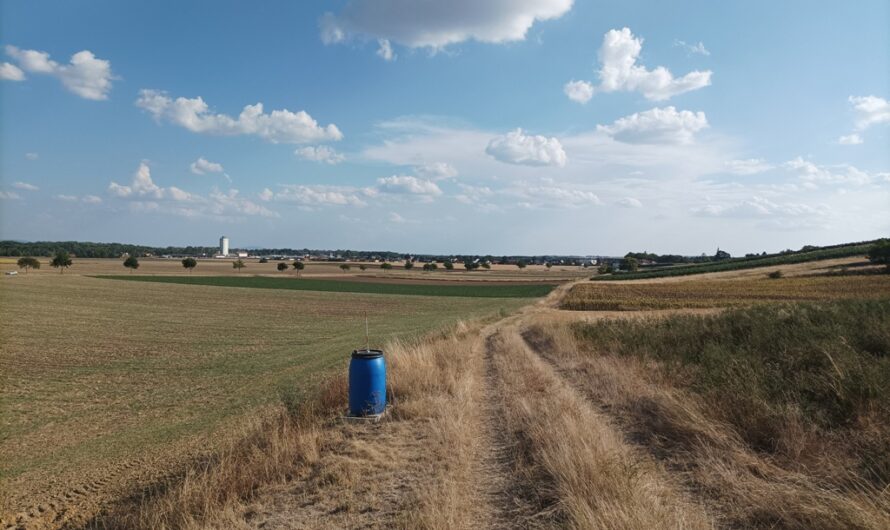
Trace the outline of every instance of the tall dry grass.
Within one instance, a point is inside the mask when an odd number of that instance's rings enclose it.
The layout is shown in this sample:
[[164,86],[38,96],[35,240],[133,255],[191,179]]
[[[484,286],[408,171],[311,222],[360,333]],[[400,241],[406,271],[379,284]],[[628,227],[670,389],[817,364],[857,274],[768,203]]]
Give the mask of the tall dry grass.
[[[855,434],[847,439],[847,454],[837,444],[845,440],[819,434],[806,416],[789,408],[785,421],[769,425],[778,453],[765,453],[751,448],[752,432],[767,428],[752,415],[750,422],[728,421],[720,408],[728,401],[742,397],[728,390],[724,399],[715,394],[703,396],[689,390],[701,382],[688,372],[645,355],[613,355],[608,352],[616,345],[590,344],[590,335],[565,322],[545,322],[534,327],[525,334],[526,339],[554,365],[564,377],[610,415],[628,439],[654,456],[676,475],[718,516],[721,525],[748,528],[788,528],[813,529],[858,528],[890,528],[890,490],[877,487],[856,470],[850,455],[857,443]],[[677,321],[648,322],[650,328],[676,329]],[[643,328],[647,323],[612,323],[603,325]],[[693,344],[670,343],[673,350],[694,349]],[[723,362],[735,362],[728,353]],[[641,340],[640,333],[627,335]],[[875,426],[862,425],[874,431]]]
[[504,330],[492,340],[493,358],[499,381],[498,390],[504,397],[504,420],[511,434],[519,440],[515,461],[526,485],[534,489],[541,508],[541,525],[575,528],[708,528],[712,525],[703,510],[686,499],[651,461],[643,458],[627,445],[605,417],[595,411],[545,363],[528,348],[514,327]]
[[478,404],[482,387],[482,358],[479,354],[479,325],[461,323],[448,333],[414,344],[396,342],[388,346],[392,378],[393,415],[396,420],[414,422],[416,435],[426,435],[426,456],[433,465],[428,468],[431,477],[416,489],[404,509],[399,523],[403,528],[424,529],[447,529],[474,528],[487,516],[484,504],[479,502],[478,471],[482,450],[479,435],[483,418]]
[[259,488],[272,483],[287,481],[319,460],[320,454],[331,441],[326,424],[344,407],[346,391],[345,376],[327,378],[313,398],[298,404],[292,403],[280,405],[263,418],[247,422],[240,432],[228,433],[233,442],[226,447],[207,456],[161,482],[147,486],[117,503],[85,525],[89,528],[175,529],[228,528],[241,526],[240,508],[254,497]]

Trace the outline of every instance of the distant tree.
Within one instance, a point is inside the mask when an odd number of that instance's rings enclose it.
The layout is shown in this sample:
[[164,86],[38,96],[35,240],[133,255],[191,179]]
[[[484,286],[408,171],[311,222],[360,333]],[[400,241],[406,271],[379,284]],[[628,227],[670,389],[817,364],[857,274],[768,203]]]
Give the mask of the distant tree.
[[61,274],[64,270],[72,265],[72,260],[68,252],[64,251],[57,251],[50,264],[54,268],[59,268]]
[[360,264],[359,267],[359,268],[361,271],[365,271],[367,268],[368,267],[364,264]]
[[263,258],[260,258],[259,263],[262,264],[268,263],[269,260],[265,257],[261,257]]
[[870,248],[867,256],[870,261],[875,264],[884,265],[890,270],[890,240],[886,239],[881,239]]
[[423,270],[426,271],[433,271],[438,269],[438,265],[435,263],[431,262],[429,263],[425,263],[423,266]]
[[404,268],[407,270],[411,270],[414,266],[414,264],[412,261],[408,260],[406,260],[404,264]]
[[351,268],[349,264],[344,263],[339,266],[339,267],[341,270],[345,272],[350,270],[350,268]]
[[773,279],[779,279],[783,277],[784,275],[782,271],[780,270],[776,270],[769,273],[767,274],[768,278]]
[[287,263],[281,262],[277,264],[277,270],[282,272],[288,269],[288,267]]
[[715,254],[714,257],[715,260],[720,260],[729,259],[731,258],[731,254],[725,251],[718,249]]
[[196,266],[197,262],[195,259],[191,257],[186,257],[188,258],[184,258],[181,262],[183,267],[188,270],[189,274]]
[[30,257],[21,257],[17,262],[18,267],[25,270],[27,275],[29,269],[35,269],[35,270],[40,268],[40,262],[36,258]]
[[240,273],[242,269],[246,267],[246,264],[240,259],[237,260],[233,262],[232,261],[233,268],[237,270]]
[[604,263],[598,266],[598,273],[601,274],[605,274],[613,272],[612,269],[611,265],[607,264],[608,263]]
[[467,271],[471,271],[477,268],[478,264],[473,262],[473,261],[468,259],[463,262],[464,267]]
[[380,265],[380,268],[385,271],[391,270],[393,267],[391,263],[385,262]]
[[485,261],[481,263],[481,267],[487,270],[491,270],[491,266],[490,262],[486,261]]
[[294,261],[292,265],[295,270],[296,270],[298,275],[299,275],[301,271],[305,268],[305,266],[304,262],[300,261]]
[[129,269],[131,274],[133,270],[138,269],[140,265],[138,259],[133,256],[129,256],[123,261],[123,266]]
[[636,272],[639,267],[639,263],[637,259],[630,256],[626,256],[622,261],[622,268],[627,271],[632,272]]
[[552,263],[548,262],[545,265],[548,270],[550,270],[552,267]]
[[525,260],[519,260],[516,264],[516,265],[519,269],[523,269],[526,268],[527,264]]
[[454,267],[453,263],[449,260],[445,260],[443,263],[444,268],[449,271],[453,270],[455,268]]

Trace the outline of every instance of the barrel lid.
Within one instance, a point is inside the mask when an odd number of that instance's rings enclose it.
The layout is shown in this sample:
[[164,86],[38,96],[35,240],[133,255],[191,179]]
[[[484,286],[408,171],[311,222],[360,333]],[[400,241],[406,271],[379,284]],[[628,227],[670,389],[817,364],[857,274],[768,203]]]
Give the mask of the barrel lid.
[[352,351],[352,358],[356,359],[371,359],[381,357],[383,356],[383,350],[373,349],[361,349]]

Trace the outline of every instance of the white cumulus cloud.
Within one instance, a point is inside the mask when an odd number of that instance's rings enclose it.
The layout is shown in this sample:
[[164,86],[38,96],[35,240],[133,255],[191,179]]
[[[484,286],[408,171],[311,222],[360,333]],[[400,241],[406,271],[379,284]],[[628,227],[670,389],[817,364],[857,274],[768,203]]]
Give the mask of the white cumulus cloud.
[[30,161],[33,161],[38,160],[39,156],[38,153],[34,152],[29,152],[25,154],[25,158]]
[[378,46],[377,55],[386,61],[393,61],[397,57],[393,51],[390,41],[387,39],[378,39]]
[[106,100],[112,87],[112,82],[114,78],[109,61],[97,58],[92,52],[85,50],[75,53],[68,64],[61,64],[52,60],[47,52],[32,50],[22,50],[14,46],[7,45],[5,49],[7,54],[12,57],[18,62],[22,80],[24,76],[21,70],[34,74],[44,74],[57,77],[68,90],[85,99],[98,100]]
[[594,87],[590,82],[573,80],[564,85],[564,93],[572,100],[583,104],[588,102],[594,96]]
[[0,190],[0,200],[20,200],[21,198],[17,193],[13,192],[6,191]]
[[0,80],[19,81],[25,80],[25,76],[23,71],[12,63],[4,62],[0,64]]
[[457,176],[458,172],[451,164],[444,162],[431,163],[423,164],[414,168],[415,173],[420,177],[430,180],[443,180],[453,178]]
[[472,40],[488,43],[499,43],[523,40],[534,22],[559,18],[571,9],[574,0],[451,0],[447,2],[406,0],[350,0],[338,13],[325,13],[321,21],[321,35],[324,42],[330,44],[344,41],[354,36],[391,41],[413,48],[430,48],[436,50],[451,44]]
[[284,109],[265,113],[262,103],[245,106],[237,118],[222,114],[212,112],[207,104],[201,97],[191,98],[180,97],[173,99],[163,91],[147,89],[142,89],[135,104],[150,113],[157,121],[166,121],[183,127],[193,132],[221,135],[254,135],[273,143],[291,143],[296,144],[322,141],[341,140],[343,135],[334,123],[323,127],[305,111],[294,112]]
[[856,126],[858,130],[864,130],[872,125],[884,123],[890,123],[890,101],[880,97],[871,95],[869,96],[850,96],[848,101],[852,104],[857,117]]
[[373,194],[366,190],[345,186],[301,185],[282,186],[282,190],[274,195],[275,201],[291,202],[307,206],[331,205],[344,206],[363,206],[367,204],[364,199]]
[[14,188],[26,191],[39,191],[39,187],[35,185],[19,181],[13,183],[12,186]]
[[618,119],[612,124],[607,126],[599,125],[597,129],[619,141],[627,143],[661,143],[688,144],[693,142],[696,133],[708,127],[708,123],[704,112],[678,111],[672,106],[664,108],[655,108]]
[[223,173],[224,169],[222,165],[218,163],[209,161],[203,157],[199,157],[196,161],[190,164],[190,170],[193,174],[202,175],[209,173]]
[[489,142],[485,152],[494,158],[502,162],[513,164],[535,166],[556,166],[561,167],[565,166],[567,158],[563,147],[557,138],[537,135],[527,135],[520,128],[506,134],[494,138]]
[[442,190],[434,182],[417,178],[413,176],[406,176],[394,175],[394,176],[379,178],[377,182],[379,190],[386,193],[423,195],[432,196],[438,196],[442,194]]
[[840,136],[838,139],[838,143],[841,145],[858,145],[863,143],[864,141],[860,134],[856,133],[851,133],[853,134]]
[[344,156],[332,148],[323,145],[321,146],[308,146],[295,149],[295,154],[300,158],[306,160],[325,163],[333,165],[342,162],[345,158]]
[[617,205],[622,207],[629,208],[640,208],[643,206],[642,202],[635,198],[631,197],[627,197],[616,201]]
[[633,35],[630,29],[625,27],[619,30],[613,29],[606,33],[598,55],[601,66],[599,73],[600,84],[593,88],[593,92],[638,91],[649,100],[660,101],[668,99],[676,95],[708,86],[711,82],[712,71],[692,71],[677,79],[666,67],[659,66],[651,70],[637,63],[642,49],[643,40]]
[[141,198],[160,199],[164,197],[164,190],[155,184],[152,179],[149,165],[145,162],[142,162],[134,175],[130,185],[121,185],[113,181],[109,185],[108,191],[113,195],[122,198]]
[[725,169],[730,173],[737,175],[751,175],[761,173],[773,169],[775,166],[762,159],[754,158],[742,159],[732,160],[725,162]]

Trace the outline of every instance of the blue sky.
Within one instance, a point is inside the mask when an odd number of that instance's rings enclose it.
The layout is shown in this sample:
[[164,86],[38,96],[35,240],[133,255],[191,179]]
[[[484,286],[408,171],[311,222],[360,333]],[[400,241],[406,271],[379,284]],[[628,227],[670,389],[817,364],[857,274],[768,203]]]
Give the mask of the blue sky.
[[29,2],[4,0],[0,28],[0,237],[33,240],[71,239],[155,244],[212,244],[225,232],[236,246],[385,249],[421,252],[622,254],[630,250],[699,254],[721,247],[735,254],[890,236],[890,5],[886,2],[628,2],[537,0],[422,2],[406,0],[349,0],[325,2]]

